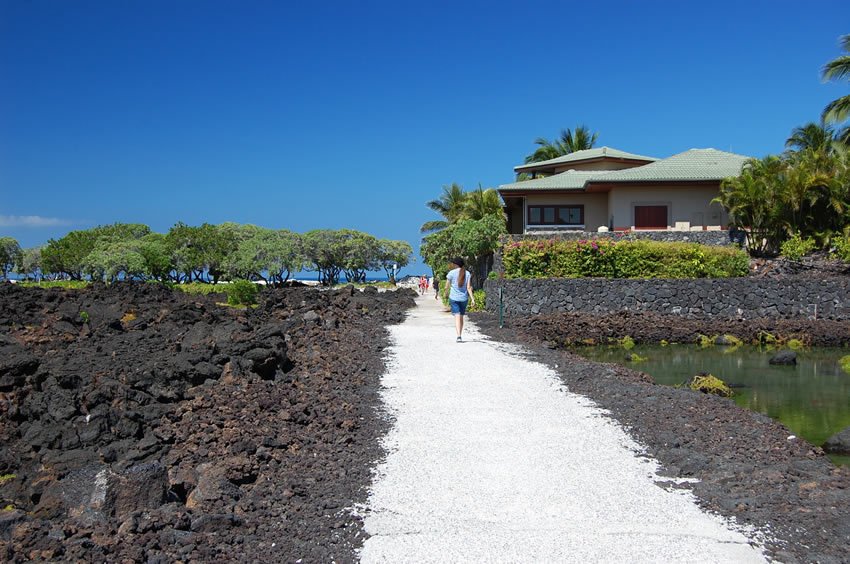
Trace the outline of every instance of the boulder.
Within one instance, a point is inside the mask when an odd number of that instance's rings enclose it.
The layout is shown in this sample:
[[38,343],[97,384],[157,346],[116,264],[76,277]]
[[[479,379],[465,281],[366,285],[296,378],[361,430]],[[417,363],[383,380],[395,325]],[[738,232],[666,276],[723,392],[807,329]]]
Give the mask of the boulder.
[[797,353],[793,351],[787,350],[782,350],[773,355],[769,361],[769,364],[774,365],[797,365]]
[[832,436],[823,444],[823,448],[827,453],[843,455],[850,455],[850,427],[848,427]]

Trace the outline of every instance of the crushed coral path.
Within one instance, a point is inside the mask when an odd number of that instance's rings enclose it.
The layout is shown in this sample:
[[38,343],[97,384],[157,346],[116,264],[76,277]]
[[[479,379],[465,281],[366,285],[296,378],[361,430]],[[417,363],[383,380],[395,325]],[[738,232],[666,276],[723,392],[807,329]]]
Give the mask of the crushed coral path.
[[627,561],[764,562],[764,557],[747,536],[728,522],[700,510],[691,496],[657,474],[658,464],[646,455],[621,427],[587,399],[566,390],[555,373],[544,365],[524,359],[518,347],[489,341],[468,323],[462,344],[455,343],[452,320],[432,297],[421,297],[405,322],[391,328],[392,343],[382,397],[393,425],[384,442],[388,455],[378,468],[367,504],[360,509],[368,537],[360,554],[362,562],[521,561]]

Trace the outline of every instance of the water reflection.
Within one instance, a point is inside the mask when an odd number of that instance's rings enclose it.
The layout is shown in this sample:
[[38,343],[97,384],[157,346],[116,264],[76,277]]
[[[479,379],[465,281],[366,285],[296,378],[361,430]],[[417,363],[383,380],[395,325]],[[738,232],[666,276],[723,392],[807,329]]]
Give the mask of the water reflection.
[[[656,346],[637,346],[631,351],[649,359],[636,365],[625,362],[625,352],[622,348],[608,347],[580,347],[576,352],[592,360],[621,363],[649,373],[659,384],[676,385],[701,372],[708,372],[722,379],[735,388],[734,401],[742,406],[780,420],[795,434],[817,445],[821,445],[828,437],[850,425],[850,376],[841,370],[838,359],[847,354],[847,349],[814,349],[798,352],[798,366],[772,366],[768,362],[773,353],[750,347],[712,347],[703,349],[690,345],[671,345],[666,347]],[[850,457],[832,457],[837,463],[850,463]]]

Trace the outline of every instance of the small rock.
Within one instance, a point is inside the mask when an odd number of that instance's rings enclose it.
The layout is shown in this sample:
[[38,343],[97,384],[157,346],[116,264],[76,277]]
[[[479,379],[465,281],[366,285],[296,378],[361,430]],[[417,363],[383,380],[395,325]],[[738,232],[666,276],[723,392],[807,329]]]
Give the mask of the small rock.
[[787,350],[782,350],[773,355],[769,361],[769,364],[774,365],[797,365],[797,353],[793,351]]

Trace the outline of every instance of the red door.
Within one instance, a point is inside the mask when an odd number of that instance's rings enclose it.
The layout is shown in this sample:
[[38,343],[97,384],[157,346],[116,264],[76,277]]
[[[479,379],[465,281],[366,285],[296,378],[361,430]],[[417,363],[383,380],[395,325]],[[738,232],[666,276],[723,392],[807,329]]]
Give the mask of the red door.
[[635,229],[667,229],[668,225],[667,221],[668,215],[666,205],[656,205],[652,206],[635,206]]

